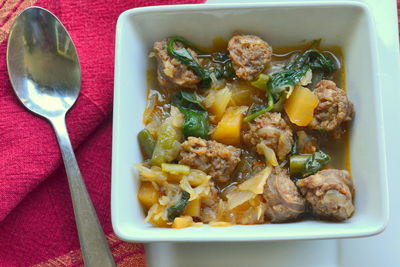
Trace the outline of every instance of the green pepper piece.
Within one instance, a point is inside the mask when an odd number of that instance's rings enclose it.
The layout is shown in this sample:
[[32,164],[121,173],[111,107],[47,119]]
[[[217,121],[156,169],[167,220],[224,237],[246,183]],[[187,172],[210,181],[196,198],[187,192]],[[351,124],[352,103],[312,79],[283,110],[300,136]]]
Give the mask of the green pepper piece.
[[172,206],[167,209],[167,214],[168,220],[172,222],[175,218],[179,216],[183,213],[190,198],[190,194],[187,192],[183,190],[181,191],[182,195],[181,198],[176,204]]
[[170,162],[176,158],[179,152],[179,147],[175,146],[178,139],[177,133],[174,127],[169,123],[163,123],[160,130],[155,146],[151,160],[152,164],[159,166],[163,163],[167,163]]
[[147,157],[150,158],[152,157],[155,146],[156,141],[155,140],[151,133],[146,129],[142,129],[138,134],[138,140],[141,147]]
[[181,37],[172,37],[169,38],[167,50],[171,57],[177,58],[177,59],[186,65],[191,69],[202,79],[201,83],[201,87],[205,88],[209,88],[211,84],[212,80],[211,81],[210,73],[201,67],[197,61],[196,61],[188,50],[184,48],[180,48],[176,50],[174,48],[174,43],[179,42],[195,50],[199,51],[194,45],[185,39]]
[[290,175],[303,174],[304,168],[305,165],[307,161],[311,156],[310,154],[305,154],[301,155],[294,155],[290,156],[289,162],[290,174]]

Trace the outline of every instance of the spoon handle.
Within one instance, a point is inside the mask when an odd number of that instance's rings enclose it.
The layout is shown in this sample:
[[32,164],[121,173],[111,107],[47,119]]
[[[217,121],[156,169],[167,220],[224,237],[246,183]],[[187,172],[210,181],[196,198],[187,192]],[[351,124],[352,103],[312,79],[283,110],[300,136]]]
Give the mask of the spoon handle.
[[85,267],[109,267],[116,266],[106,240],[105,236],[86,188],[74,154],[73,149],[68,134],[65,121],[65,114],[50,118],[49,119],[55,131],[64,162],[65,168],[67,174],[77,228]]

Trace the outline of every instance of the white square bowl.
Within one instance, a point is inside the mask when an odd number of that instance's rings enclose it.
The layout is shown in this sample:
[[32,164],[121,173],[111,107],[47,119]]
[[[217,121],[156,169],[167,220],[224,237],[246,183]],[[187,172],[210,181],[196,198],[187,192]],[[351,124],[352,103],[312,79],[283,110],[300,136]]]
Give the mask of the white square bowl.
[[[120,15],[117,25],[116,44],[112,171],[112,223],[116,235],[125,241],[146,242],[169,241],[173,242],[192,241],[249,241],[317,239],[359,237],[377,234],[383,231],[388,221],[388,201],[385,150],[381,101],[381,89],[378,85],[379,72],[377,61],[376,35],[372,18],[367,6],[363,4],[351,2],[303,2],[250,4],[190,5],[148,7],[129,10]],[[287,224],[239,225],[222,228],[209,227],[177,229],[156,228],[143,221],[145,216],[136,197],[139,183],[133,164],[143,161],[137,140],[137,133],[143,128],[142,119],[146,97],[146,71],[149,67],[148,55],[155,41],[172,35],[181,35],[195,43],[206,46],[210,44],[215,37],[229,38],[235,30],[259,35],[273,46],[297,45],[321,37],[325,45],[338,45],[342,47],[345,59],[346,81],[350,100],[354,103],[356,114],[352,127],[350,142],[351,169],[356,187],[355,203],[356,211],[352,218],[342,223],[335,223],[310,220]]]

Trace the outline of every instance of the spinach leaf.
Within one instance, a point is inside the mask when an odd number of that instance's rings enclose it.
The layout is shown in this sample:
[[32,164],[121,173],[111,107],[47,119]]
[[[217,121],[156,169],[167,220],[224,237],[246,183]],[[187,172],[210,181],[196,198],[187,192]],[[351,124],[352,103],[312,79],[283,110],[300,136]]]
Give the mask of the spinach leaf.
[[208,133],[210,126],[208,113],[206,109],[204,108],[195,94],[182,91],[177,91],[172,98],[172,104],[178,107],[180,111],[184,114],[185,118],[185,122],[182,128],[185,137],[191,136],[198,137],[205,139],[209,139]]
[[302,68],[307,65],[313,70],[319,69],[322,70],[327,73],[330,73],[336,70],[336,66],[335,65],[330,59],[325,56],[319,51],[316,49],[312,48],[307,50],[302,54],[297,57],[293,63],[287,66],[287,69],[297,70]]
[[321,151],[317,151],[312,154],[305,163],[304,165],[304,169],[303,171],[304,175],[310,175],[315,173],[321,169],[330,162],[331,159],[330,156]]
[[172,222],[175,218],[179,216],[183,213],[190,198],[190,194],[187,192],[183,190],[181,192],[182,195],[181,198],[176,204],[172,206],[167,209],[167,214],[168,220]]
[[199,137],[205,139],[209,139],[208,133],[209,131],[209,122],[208,115],[207,111],[199,111],[188,109],[189,108],[180,107],[179,109],[185,116],[185,122],[183,125],[182,129],[185,136],[185,137],[192,136]]
[[202,79],[201,83],[201,87],[206,88],[210,87],[212,81],[210,75],[210,73],[200,66],[198,62],[194,59],[190,52],[185,48],[180,48],[176,50],[174,48],[174,43],[179,42],[185,45],[198,52],[201,51],[192,44],[192,43],[181,37],[177,36],[169,38],[168,45],[167,49],[170,56],[176,58],[191,69]]
[[227,52],[217,52],[211,54],[213,64],[211,64],[215,66],[214,69],[213,67],[216,78],[219,79],[223,78],[230,79],[234,78],[236,75],[232,65],[231,60],[229,57],[229,53]]
[[196,94],[183,91],[178,91],[173,95],[172,99],[172,103],[174,106],[187,108],[189,109],[202,111],[206,111],[206,110],[202,105]]
[[278,100],[283,92],[285,92],[289,86],[293,86],[299,82],[300,80],[306,73],[309,69],[309,66],[303,66],[303,67],[297,70],[284,70],[272,76],[269,80],[267,84],[267,88],[272,94],[275,100]]

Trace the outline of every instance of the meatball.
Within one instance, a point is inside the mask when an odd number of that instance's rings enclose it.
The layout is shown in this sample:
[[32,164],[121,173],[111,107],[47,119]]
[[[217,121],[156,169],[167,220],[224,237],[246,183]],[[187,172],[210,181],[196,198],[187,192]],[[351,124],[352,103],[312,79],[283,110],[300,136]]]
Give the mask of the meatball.
[[291,179],[289,175],[287,170],[279,167],[275,167],[271,175],[268,179],[265,185],[263,195],[266,202],[266,217],[273,223],[278,223],[296,220],[305,210],[305,201],[299,193],[297,188]]
[[272,50],[271,46],[263,40],[257,36],[253,35],[236,35],[230,39],[228,45],[228,49],[234,70],[235,70],[237,76],[245,80],[254,80],[263,70],[268,62],[271,60]]
[[277,112],[263,114],[249,123],[249,130],[243,133],[243,139],[246,144],[255,146],[261,142],[263,142],[267,146],[274,150],[279,160],[284,160],[288,153],[290,153],[293,143],[293,134],[291,129],[286,122],[281,116],[281,114]]
[[330,131],[335,130],[342,122],[351,120],[351,116],[353,115],[353,105],[348,99],[345,91],[337,87],[333,81],[327,80],[321,80],[316,86],[314,93],[319,99],[319,103],[317,107],[314,112],[314,116],[309,126],[312,129]]
[[209,175],[218,182],[227,182],[230,178],[240,160],[241,150],[235,147],[222,144],[215,141],[207,141],[200,138],[190,137],[181,146],[182,150],[180,153],[180,164],[184,164],[203,171]]
[[[157,65],[158,63],[157,74],[158,80],[161,86],[169,88],[182,87],[192,88],[196,88],[198,84],[201,80],[190,68],[181,62],[177,59],[170,56],[167,51],[168,41],[167,39],[163,39],[163,40],[155,42],[153,48],[157,58]],[[192,49],[187,49],[192,55],[194,59],[198,56]],[[177,49],[183,46],[179,43],[175,43],[173,48]]]
[[350,217],[354,213],[353,196],[353,184],[350,176],[348,172],[344,170],[329,169],[319,171],[315,174],[303,179],[297,181],[297,185],[311,207],[312,207],[312,211],[315,216],[337,221],[341,221]]

